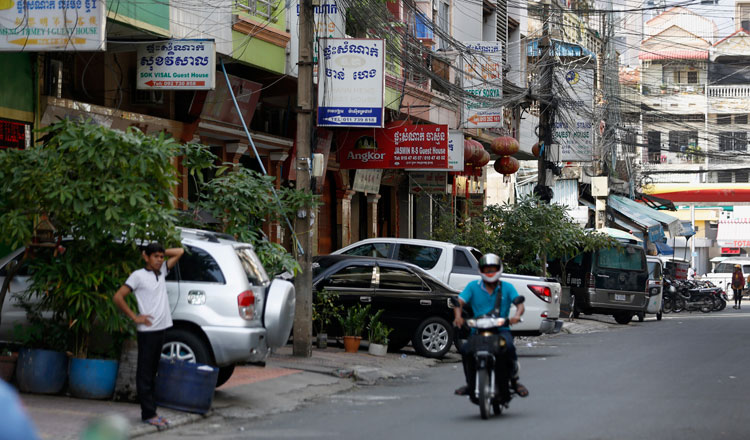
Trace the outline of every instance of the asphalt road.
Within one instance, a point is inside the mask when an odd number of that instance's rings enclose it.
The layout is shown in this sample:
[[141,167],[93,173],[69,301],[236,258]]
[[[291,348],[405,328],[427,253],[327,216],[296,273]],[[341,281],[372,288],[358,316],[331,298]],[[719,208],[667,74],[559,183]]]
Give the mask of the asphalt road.
[[487,438],[552,439],[742,439],[750,437],[750,398],[750,308],[746,311],[726,310],[720,313],[667,315],[660,323],[653,319],[604,332],[575,335],[561,334],[528,346],[525,342],[518,343],[522,366],[521,377],[531,394],[527,399],[515,398],[502,416],[485,421],[480,418],[478,407],[451,393],[462,381],[461,364],[449,364],[422,371],[419,375],[318,400],[297,411],[252,421],[238,419],[182,430],[180,438],[327,439],[483,439]]

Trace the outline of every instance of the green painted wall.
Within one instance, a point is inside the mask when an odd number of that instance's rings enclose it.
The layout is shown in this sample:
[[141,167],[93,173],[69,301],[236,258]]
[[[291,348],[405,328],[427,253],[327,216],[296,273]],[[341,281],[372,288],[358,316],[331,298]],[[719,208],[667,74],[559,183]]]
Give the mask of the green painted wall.
[[[5,74],[0,75],[0,113],[1,113],[13,119],[21,119],[27,121],[33,120],[34,102],[34,86],[32,78],[32,56],[27,53],[0,53],[0,65],[13,67]],[[26,112],[30,113],[32,119],[23,119],[19,117],[17,112]],[[16,117],[12,117],[2,109],[8,109],[16,111]]]
[[[107,5],[110,18],[127,23],[129,19],[157,27],[169,32],[170,28],[170,2],[162,0],[141,0],[137,1],[127,0],[108,0]],[[179,1],[175,4],[179,7]]]
[[249,36],[240,32],[233,31],[233,57],[238,60],[254,66],[260,67],[276,73],[285,74],[286,55],[285,48],[280,47],[272,44]]

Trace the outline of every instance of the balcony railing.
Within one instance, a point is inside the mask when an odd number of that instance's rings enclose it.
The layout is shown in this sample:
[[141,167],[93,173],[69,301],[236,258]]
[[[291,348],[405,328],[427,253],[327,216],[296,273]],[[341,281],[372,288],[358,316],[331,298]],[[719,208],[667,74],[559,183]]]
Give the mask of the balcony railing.
[[643,84],[643,95],[648,96],[690,95],[703,95],[705,91],[705,87],[704,84],[691,84],[687,85],[683,84],[672,84],[650,85]]
[[715,86],[709,86],[708,91],[709,97],[726,98],[750,98],[750,85],[717,85]]
[[235,0],[235,6],[246,13],[254,15],[275,23],[278,21],[278,17],[274,14],[278,0]]

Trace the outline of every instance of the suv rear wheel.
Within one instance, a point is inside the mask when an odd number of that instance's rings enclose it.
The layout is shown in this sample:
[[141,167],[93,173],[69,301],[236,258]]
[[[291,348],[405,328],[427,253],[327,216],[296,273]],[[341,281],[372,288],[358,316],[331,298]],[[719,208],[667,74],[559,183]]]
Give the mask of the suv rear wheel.
[[[210,350],[206,342],[200,337],[185,329],[172,327],[166,331],[164,346],[162,348],[162,358],[169,359],[175,359],[191,363],[197,363],[210,365],[214,365]],[[220,367],[216,386],[218,387],[226,383],[233,374],[235,366],[230,364],[230,366]]]
[[413,346],[417,353],[425,357],[432,358],[442,358],[450,349],[453,338],[451,326],[447,321],[439,317],[431,317],[423,321],[418,327],[413,337],[412,342]]

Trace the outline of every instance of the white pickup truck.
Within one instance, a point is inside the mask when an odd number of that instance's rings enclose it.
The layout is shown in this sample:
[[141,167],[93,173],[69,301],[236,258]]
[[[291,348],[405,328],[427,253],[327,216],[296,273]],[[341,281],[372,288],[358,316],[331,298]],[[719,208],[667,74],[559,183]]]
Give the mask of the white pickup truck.
[[[356,255],[386,258],[409,262],[420,267],[436,278],[459,292],[470,282],[479,279],[478,259],[483,255],[475,248],[437,241],[416,239],[394,238],[372,238],[359,241],[332,253],[337,254]],[[536,335],[546,333],[559,333],[563,323],[559,318],[561,291],[560,285],[556,280],[524,275],[503,274],[502,280],[512,284],[520,294],[526,297],[524,321],[512,327],[513,333],[519,335]],[[514,306],[511,310],[511,316],[514,312]]]

